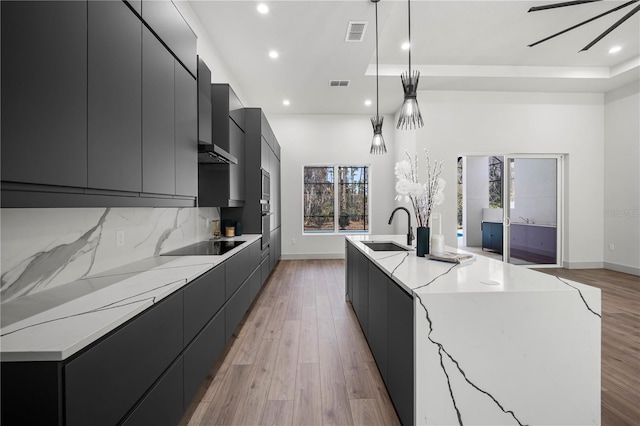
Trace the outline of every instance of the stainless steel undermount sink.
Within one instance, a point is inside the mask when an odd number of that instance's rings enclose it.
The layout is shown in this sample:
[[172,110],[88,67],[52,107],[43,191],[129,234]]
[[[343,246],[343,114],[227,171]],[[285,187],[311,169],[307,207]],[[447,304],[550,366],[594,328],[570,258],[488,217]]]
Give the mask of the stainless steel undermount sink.
[[410,249],[393,242],[371,241],[363,241],[362,243],[369,248],[374,251],[409,251]]

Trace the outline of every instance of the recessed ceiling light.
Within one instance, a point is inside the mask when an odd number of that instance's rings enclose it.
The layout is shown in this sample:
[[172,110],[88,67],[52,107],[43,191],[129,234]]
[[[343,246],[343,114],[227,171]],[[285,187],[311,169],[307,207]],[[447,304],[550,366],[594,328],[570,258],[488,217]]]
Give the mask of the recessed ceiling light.
[[284,106],[288,106],[290,105],[290,101],[288,99],[284,99],[286,100],[283,100],[283,104]]
[[269,9],[267,5],[262,3],[257,6],[257,11],[261,14],[267,14],[269,11]]
[[621,46],[614,46],[610,48],[608,52],[610,54],[614,54],[619,52],[623,49],[622,48]]
[[364,101],[365,106],[371,106],[372,102],[370,99],[368,99]]
[[408,42],[404,42],[401,46],[402,50],[408,50],[410,47],[410,43]]
[[270,56],[273,60],[274,59],[278,58],[279,55],[277,51],[273,50],[269,52],[269,58]]

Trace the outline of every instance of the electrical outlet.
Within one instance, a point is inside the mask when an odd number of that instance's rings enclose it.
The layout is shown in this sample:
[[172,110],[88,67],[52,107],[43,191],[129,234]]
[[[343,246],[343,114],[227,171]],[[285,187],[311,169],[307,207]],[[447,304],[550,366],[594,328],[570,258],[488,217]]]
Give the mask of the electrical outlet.
[[609,249],[610,251],[614,251],[615,249],[615,247],[613,243],[609,243]]
[[291,244],[294,245],[296,244],[296,242],[295,238],[292,238],[291,240]]
[[125,233],[123,230],[119,230],[117,231],[116,232],[116,247],[121,247],[125,245]]

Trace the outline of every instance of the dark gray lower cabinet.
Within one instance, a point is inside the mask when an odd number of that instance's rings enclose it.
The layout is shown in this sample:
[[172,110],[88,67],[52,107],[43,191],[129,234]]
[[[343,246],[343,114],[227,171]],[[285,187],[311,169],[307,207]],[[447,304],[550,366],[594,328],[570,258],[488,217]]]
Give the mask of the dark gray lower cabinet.
[[246,281],[228,301],[225,307],[225,337],[228,342],[231,337],[244,316],[252,301],[250,298],[251,288],[249,281]]
[[226,299],[229,299],[243,283],[246,279],[251,271],[258,265],[256,265],[250,263],[252,259],[251,250],[247,250],[245,249],[234,255],[225,262],[226,272],[226,279],[225,284],[226,288],[225,293]]
[[361,326],[361,327],[366,336],[368,332],[369,300],[369,293],[368,268],[369,262],[365,256],[356,249],[354,253],[354,272],[352,288],[353,292],[352,304]]
[[387,384],[387,350],[388,324],[387,311],[388,307],[387,286],[396,284],[387,282],[388,278],[381,270],[371,263],[369,263],[369,306],[368,329],[367,339],[373,355],[383,379]]
[[176,361],[154,386],[122,424],[125,426],[146,426],[150,425],[159,426],[163,425],[170,426],[178,424],[183,414],[183,369],[185,366],[182,355]]
[[387,311],[388,336],[387,371],[387,386],[391,398],[401,422],[406,425],[414,424],[414,313],[413,298],[392,281],[387,289],[388,298]]
[[270,255],[267,255],[262,261],[260,266],[261,272],[261,280],[263,285],[267,280],[270,273]]
[[202,331],[185,350],[183,357],[184,359],[184,409],[186,410],[209,372],[224,349],[226,341],[225,330],[225,310],[223,307],[211,320]]
[[224,304],[226,300],[225,295],[225,277],[226,263],[223,263],[199,277],[184,288],[184,344],[187,345],[205,326]]
[[347,241],[346,250],[346,279],[347,299],[351,301],[370,348],[400,420],[405,425],[414,424],[414,313],[413,298],[391,279],[352,244]]
[[155,307],[144,312],[135,319],[102,340],[70,362],[64,367],[65,373],[65,383],[66,425],[112,425],[118,423],[154,383],[167,367],[180,353],[183,347],[183,295],[181,291],[159,302]]

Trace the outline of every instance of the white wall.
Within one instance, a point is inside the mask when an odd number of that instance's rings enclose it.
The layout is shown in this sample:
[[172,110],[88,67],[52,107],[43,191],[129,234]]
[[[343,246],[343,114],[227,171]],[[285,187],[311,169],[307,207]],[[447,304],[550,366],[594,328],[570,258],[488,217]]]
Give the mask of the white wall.
[[604,94],[595,94],[420,91],[418,97],[425,125],[416,133],[416,150],[428,148],[434,158],[445,159],[443,176],[447,183],[444,203],[436,208],[443,214],[443,230],[446,245],[456,246],[457,203],[456,199],[457,157],[465,155],[497,155],[509,153],[557,153],[568,154],[565,180],[566,197],[564,225],[565,242],[563,256],[566,267],[602,267],[604,187]]
[[[607,268],[640,275],[640,106],[640,82],[630,85],[609,93],[605,96],[605,145],[604,156],[605,160],[604,221],[604,261]],[[614,244],[614,250],[609,250],[609,244]]]
[[233,75],[228,69],[226,64],[222,61],[216,45],[209,36],[201,22],[189,3],[189,1],[181,0],[172,0],[197,37],[197,53],[211,70],[211,83],[229,83],[245,107],[253,106],[250,102],[249,97],[238,83]]
[[346,116],[324,115],[270,115],[268,119],[282,148],[281,168],[282,218],[282,258],[344,258],[344,237],[340,235],[303,235],[302,220],[303,166],[308,165],[336,164],[355,165],[370,165],[370,176],[371,234],[385,234],[394,233],[392,227],[387,224],[389,216],[394,207],[395,187],[394,169],[392,117],[385,117],[383,132],[388,153],[384,155],[370,155],[369,151],[373,134],[370,117],[356,115]]

